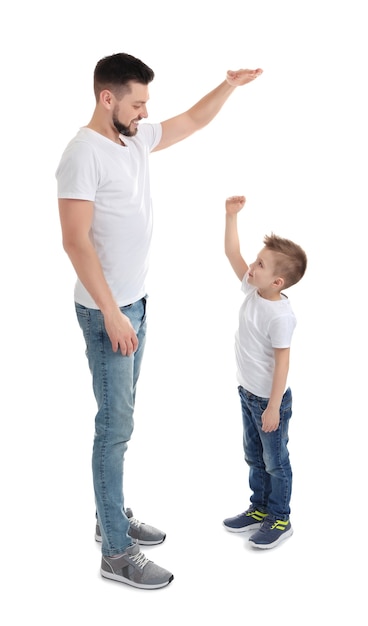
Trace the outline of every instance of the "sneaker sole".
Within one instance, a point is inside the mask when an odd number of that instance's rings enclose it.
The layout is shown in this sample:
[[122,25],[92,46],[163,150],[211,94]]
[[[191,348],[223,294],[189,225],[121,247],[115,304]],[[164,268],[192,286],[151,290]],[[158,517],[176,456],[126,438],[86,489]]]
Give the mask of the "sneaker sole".
[[163,543],[164,542],[166,537],[165,536],[162,540],[156,541],[137,540],[133,539],[135,541],[140,545],[151,546],[155,545],[159,545]]
[[242,527],[238,528],[234,528],[230,527],[223,523],[224,528],[228,531],[234,533],[239,533],[248,531],[252,530],[256,530],[260,528],[261,527],[261,523],[256,523],[252,524]]
[[249,540],[249,544],[250,543],[252,547],[259,549],[270,549],[278,545],[283,541],[292,536],[293,532],[293,528],[291,528],[283,534],[280,535],[278,539],[273,542],[269,544],[264,544],[253,542],[251,537]]
[[[158,541],[151,541],[137,540],[133,540],[135,541],[140,545],[144,545],[148,546],[153,545],[158,545],[162,544],[165,540],[166,538],[166,534],[165,537],[162,539]],[[99,535],[95,534],[95,541],[101,543],[102,543],[102,537]]]
[[111,573],[107,572],[101,568],[100,572],[102,577],[119,582],[124,583],[137,588],[150,590],[162,588],[170,584],[174,580],[174,576],[172,575],[169,580],[161,583],[151,584],[150,585],[146,584],[139,583],[118,575]]

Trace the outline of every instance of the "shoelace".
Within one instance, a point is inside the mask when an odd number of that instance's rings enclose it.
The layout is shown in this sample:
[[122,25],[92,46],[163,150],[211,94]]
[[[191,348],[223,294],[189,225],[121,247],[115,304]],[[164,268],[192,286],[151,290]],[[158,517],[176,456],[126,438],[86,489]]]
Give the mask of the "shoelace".
[[272,530],[276,525],[276,520],[273,518],[267,517],[263,519],[262,528],[264,530]]
[[141,522],[134,517],[130,517],[129,520],[130,525],[131,525],[139,529],[141,525]]
[[141,569],[143,569],[145,566],[149,561],[149,560],[142,552],[138,552],[138,553],[130,557],[131,561],[132,561]]

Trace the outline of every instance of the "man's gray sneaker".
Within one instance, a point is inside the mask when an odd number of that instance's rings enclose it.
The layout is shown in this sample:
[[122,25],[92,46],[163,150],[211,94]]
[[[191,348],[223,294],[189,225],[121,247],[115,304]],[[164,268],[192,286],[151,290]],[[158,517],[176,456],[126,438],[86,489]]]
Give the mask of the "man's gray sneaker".
[[[139,521],[134,517],[131,509],[127,508],[125,511],[130,523],[130,527],[128,533],[139,545],[157,545],[163,542],[167,535],[162,531],[152,526]],[[102,541],[101,532],[98,521],[96,523],[95,537],[96,541],[100,542]]]
[[157,565],[151,561],[141,552],[137,543],[127,548],[125,552],[118,557],[113,558],[102,555],[101,568],[101,575],[106,578],[131,585],[143,589],[157,589],[168,585],[174,578],[173,574],[167,570]]

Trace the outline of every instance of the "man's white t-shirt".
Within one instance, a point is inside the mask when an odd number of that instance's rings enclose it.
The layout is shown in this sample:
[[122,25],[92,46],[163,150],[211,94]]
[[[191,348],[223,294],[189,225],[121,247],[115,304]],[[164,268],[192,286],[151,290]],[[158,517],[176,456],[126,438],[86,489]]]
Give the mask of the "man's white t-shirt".
[[281,300],[273,301],[262,298],[258,293],[256,288],[247,283],[247,273],[243,279],[241,288],[245,295],[245,299],[239,311],[239,326],[235,336],[235,348],[238,384],[248,391],[259,397],[269,398],[271,393],[274,365],[274,348],[286,348],[290,347],[292,335],[296,325],[296,319],[288,299],[285,295],[281,294]]
[[[142,123],[135,137],[121,137],[125,145],[119,145],[102,135],[86,127],[81,128],[65,149],[56,173],[58,188],[58,198],[86,200],[94,203],[94,212],[90,237],[99,258],[105,278],[119,307],[135,302],[146,295],[145,284],[148,268],[152,229],[152,206],[149,173],[149,154],[159,143],[162,133],[161,124]],[[96,304],[78,278],[75,288],[75,301],[89,308],[98,308]]]

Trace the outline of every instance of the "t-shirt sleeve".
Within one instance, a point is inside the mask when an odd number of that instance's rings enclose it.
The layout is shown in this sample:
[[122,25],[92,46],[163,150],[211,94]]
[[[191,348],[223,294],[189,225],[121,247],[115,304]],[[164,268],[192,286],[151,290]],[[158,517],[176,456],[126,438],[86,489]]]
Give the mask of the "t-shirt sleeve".
[[282,316],[275,318],[271,321],[269,329],[269,333],[271,340],[271,344],[273,348],[290,348],[292,336],[296,325],[296,319],[294,315],[282,315]]
[[147,123],[141,123],[139,127],[138,133],[144,136],[144,140],[148,148],[148,151],[151,152],[159,143],[161,139],[162,135],[162,127],[160,123],[153,124]]
[[98,159],[93,147],[89,143],[82,141],[77,141],[66,148],[63,154],[59,165],[56,172],[58,198],[77,199],[90,201],[94,201],[99,182],[100,170]]

